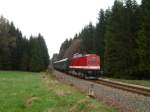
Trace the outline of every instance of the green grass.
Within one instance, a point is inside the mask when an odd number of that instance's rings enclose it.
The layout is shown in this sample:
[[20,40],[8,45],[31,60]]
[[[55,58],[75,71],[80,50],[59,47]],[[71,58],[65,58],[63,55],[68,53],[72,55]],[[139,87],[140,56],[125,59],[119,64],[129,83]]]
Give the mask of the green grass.
[[49,75],[44,75],[41,73],[21,72],[4,71],[0,71],[0,112],[116,112],[116,110],[111,107],[109,107],[95,100],[85,96],[85,95],[79,92],[74,88],[67,85],[65,85],[59,82]]
[[150,80],[132,80],[118,79],[110,78],[111,80],[120,81],[121,82],[133,84],[140,85],[148,87],[150,87]]

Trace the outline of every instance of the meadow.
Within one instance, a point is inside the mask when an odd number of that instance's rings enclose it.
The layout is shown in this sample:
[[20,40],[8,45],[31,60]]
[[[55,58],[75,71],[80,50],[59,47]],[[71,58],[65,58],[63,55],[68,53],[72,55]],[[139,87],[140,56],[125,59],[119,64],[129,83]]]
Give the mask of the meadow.
[[89,97],[70,86],[63,84],[58,81],[50,74],[45,75],[45,73],[36,73],[28,72],[8,71],[0,71],[0,112],[117,112],[117,110],[104,104],[99,102],[96,100]]

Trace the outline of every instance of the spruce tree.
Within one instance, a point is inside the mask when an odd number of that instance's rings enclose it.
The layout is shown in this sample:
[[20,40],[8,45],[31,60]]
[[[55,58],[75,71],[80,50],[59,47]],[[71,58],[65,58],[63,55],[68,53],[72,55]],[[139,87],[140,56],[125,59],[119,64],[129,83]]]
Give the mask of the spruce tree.
[[67,38],[61,45],[59,52],[58,59],[58,60],[63,59],[65,52],[69,47],[71,43],[71,40],[70,42]]
[[95,47],[94,49],[95,45],[94,41],[95,43],[94,38],[94,31],[95,29],[93,25],[91,24],[93,23],[89,23],[89,25],[85,26],[85,28],[81,31],[80,36],[80,37],[82,40],[82,44],[81,49],[83,52],[90,53],[95,53]]
[[150,78],[150,52],[150,30],[149,32],[150,28],[150,1],[148,0],[142,0],[141,13],[142,11],[142,22],[141,29],[140,29],[137,41],[138,45],[138,51],[137,49],[138,53],[140,62],[139,64],[139,68],[141,75],[141,77]]
[[40,59],[38,51],[39,51],[39,47],[37,47],[38,45],[37,39],[33,37],[30,37],[29,44],[29,49],[30,49],[29,53],[30,57],[29,64],[29,71],[37,72],[41,70],[38,69],[40,69],[40,65],[39,60]]
[[9,23],[9,21],[3,17],[0,17],[0,70],[23,70],[28,71],[26,70],[37,71],[46,70],[49,63],[49,57],[47,47],[44,39],[42,35],[40,34],[37,36],[39,37],[33,38],[31,36],[30,40],[29,40],[22,36],[22,32],[14,26],[13,22]]
[[29,52],[30,57],[29,62],[29,70],[32,71],[37,72],[42,71],[47,69],[49,62],[49,57],[48,52],[45,41],[44,40],[43,38],[39,33],[38,37],[30,37],[29,46],[30,51]]
[[15,45],[15,36],[11,35],[10,33],[11,27],[8,21],[8,20],[3,17],[0,17],[0,54],[1,52],[0,59],[0,64],[1,62],[0,67],[0,69],[8,70],[12,69],[12,65],[11,56],[12,50],[14,49]]
[[29,57],[30,59],[29,54],[29,41],[24,37],[22,41],[22,53],[20,59],[20,67],[19,65],[20,70],[27,71],[28,71]]
[[105,72],[107,72],[107,74],[111,74],[119,76],[119,75],[126,67],[125,63],[126,61],[126,56],[127,56],[125,52],[127,51],[126,46],[124,44],[125,41],[123,37],[124,35],[124,18],[125,20],[124,14],[124,10],[123,3],[116,0],[114,3],[114,6],[113,6],[111,15],[107,24],[106,30],[106,34],[105,45],[106,45],[105,50]]
[[38,40],[39,46],[41,51],[39,52],[41,52],[40,55],[41,58],[43,63],[42,67],[43,71],[45,68],[46,70],[49,64],[49,56],[47,47],[44,39],[42,35],[40,33],[38,36]]
[[135,0],[126,0],[125,5],[125,19],[124,24],[125,22],[124,27],[124,35],[126,39],[126,50],[127,48],[126,56],[127,54],[126,61],[126,67],[124,72],[128,75],[129,75],[130,79],[132,76],[133,78],[137,77],[138,69],[137,71],[137,66],[139,62],[138,63],[138,58],[136,48],[137,50],[137,45],[136,41],[139,28],[140,25],[139,20],[139,7],[136,2]]
[[105,36],[105,15],[103,10],[101,9],[99,13],[99,17],[98,22],[95,29],[94,36],[94,49],[96,54],[100,56],[101,61],[101,65],[102,69],[101,67],[102,70],[104,66],[104,54],[105,44],[104,40]]

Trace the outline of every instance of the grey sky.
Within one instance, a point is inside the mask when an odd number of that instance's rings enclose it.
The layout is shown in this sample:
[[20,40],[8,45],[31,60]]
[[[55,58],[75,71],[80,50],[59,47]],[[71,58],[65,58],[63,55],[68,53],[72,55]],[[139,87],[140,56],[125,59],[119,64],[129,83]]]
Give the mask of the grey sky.
[[[8,20],[13,21],[16,26],[24,33],[22,34],[28,37],[32,34],[32,35],[36,35],[40,32],[44,37],[46,41],[50,55],[51,57],[53,53],[60,51],[59,50],[59,48],[62,42],[67,38],[71,38],[77,33],[81,31],[81,29],[91,21],[94,25],[97,21],[98,15],[98,13],[101,8],[105,9],[112,6],[114,0],[0,0],[0,15],[2,15],[8,19]],[[139,4],[141,0],[137,0]]]

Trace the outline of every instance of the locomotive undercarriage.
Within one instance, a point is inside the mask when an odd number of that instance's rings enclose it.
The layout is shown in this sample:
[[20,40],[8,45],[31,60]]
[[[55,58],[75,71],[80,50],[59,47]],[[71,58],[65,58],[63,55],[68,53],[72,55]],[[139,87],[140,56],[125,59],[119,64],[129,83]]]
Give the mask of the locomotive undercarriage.
[[98,79],[100,76],[100,71],[98,70],[84,70],[74,69],[70,69],[69,72],[71,74],[78,77],[86,79]]

